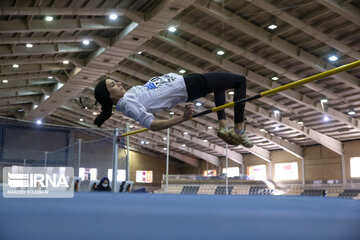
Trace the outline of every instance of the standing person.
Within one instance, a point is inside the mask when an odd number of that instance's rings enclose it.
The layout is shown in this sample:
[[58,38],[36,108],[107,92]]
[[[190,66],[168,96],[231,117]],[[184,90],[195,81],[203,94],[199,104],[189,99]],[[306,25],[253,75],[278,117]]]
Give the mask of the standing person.
[[[95,88],[94,95],[96,99],[102,106],[102,111],[98,117],[93,122],[99,127],[108,119],[111,117],[113,105],[124,114],[138,122],[145,127],[154,131],[165,129],[190,119],[195,112],[195,106],[191,103],[186,103],[184,115],[166,120],[156,120],[153,114],[163,110],[168,110],[182,102],[189,102],[205,96],[210,93],[214,93],[215,105],[218,106],[225,104],[225,91],[229,89],[234,89],[234,95],[233,100],[236,101],[246,97],[246,79],[243,75],[221,72],[212,72],[203,74],[190,74],[184,77],[174,73],[169,73],[162,76],[153,77],[143,86],[134,86],[126,92],[121,83],[110,79],[106,79],[99,82]],[[253,147],[253,143],[249,140],[245,131],[244,116],[245,103],[234,107],[234,128],[228,128],[226,125],[226,117],[224,109],[217,112],[219,123],[217,135],[227,143],[233,145],[242,145],[249,148]]]

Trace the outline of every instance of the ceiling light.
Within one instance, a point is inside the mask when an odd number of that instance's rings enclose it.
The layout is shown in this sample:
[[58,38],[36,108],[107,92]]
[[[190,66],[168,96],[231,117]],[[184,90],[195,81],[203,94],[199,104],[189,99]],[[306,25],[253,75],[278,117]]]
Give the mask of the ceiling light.
[[183,132],[184,135],[188,135],[188,132]]
[[186,73],[186,70],[182,69],[178,71],[180,72],[178,73],[182,74]]
[[338,57],[334,55],[331,56],[327,58],[331,61],[335,61],[338,60]]
[[178,30],[174,27],[172,26],[168,28],[168,31],[172,32],[176,32],[174,31]]
[[204,142],[208,142],[208,140],[206,139],[203,140]]
[[42,124],[42,121],[41,120],[37,120],[36,122],[38,125]]
[[187,145],[185,144],[180,145],[183,147],[184,147]]
[[266,132],[266,130],[262,128],[262,129],[259,130],[262,132]]
[[82,122],[83,122],[83,119],[82,118],[78,119]]
[[328,102],[328,100],[326,99],[321,99],[320,102],[323,103],[323,104]]
[[203,104],[199,102],[198,101],[195,105],[199,107],[200,106]]
[[85,107],[86,111],[88,108],[89,107]]
[[329,117],[328,116],[324,116],[323,119],[325,122],[329,121]]
[[213,127],[211,126],[206,127],[209,129],[213,129]]
[[129,125],[129,128],[134,128],[134,125]]
[[275,114],[279,114],[281,112],[278,110],[274,110],[273,113]]
[[118,15],[116,14],[110,14],[109,17],[111,20],[116,20],[118,17]]
[[348,113],[348,115],[355,115],[356,114],[354,110],[350,110]]
[[275,81],[279,80],[280,79],[276,76],[274,76],[270,78]]
[[26,46],[28,48],[32,48],[33,46],[33,44],[29,43],[27,43]]
[[176,114],[173,112],[168,113],[171,115],[172,115]]
[[1,81],[4,83],[8,83],[8,80],[5,79]]
[[166,149],[168,148],[163,148],[164,151],[168,150]]
[[163,140],[167,140],[167,138],[165,137],[162,138]]
[[45,95],[44,98],[44,100],[48,99],[50,96],[49,95]]
[[64,64],[66,65],[70,63],[69,62],[68,60],[64,60],[63,63]]
[[299,120],[297,123],[297,124],[302,125],[304,124],[303,121]]
[[224,55],[226,53],[224,51],[220,50],[219,51],[218,50],[216,54],[220,56]]
[[230,95],[234,95],[234,91],[231,91],[227,93]]
[[150,143],[147,141],[144,143],[147,145]]
[[268,26],[268,30],[269,29],[273,30],[277,28],[277,25],[273,24],[272,24]]
[[34,109],[38,108],[38,105],[36,103],[33,108]]
[[45,21],[49,22],[53,21],[53,17],[51,16],[46,16],[45,19]]
[[90,43],[90,41],[88,40],[84,40],[81,42],[85,45],[89,45]]
[[145,142],[143,141],[140,142],[141,144],[145,144]]
[[276,125],[275,130],[279,130],[279,127],[277,126]]
[[140,51],[136,54],[141,55],[142,53],[142,51]]
[[19,68],[19,65],[17,64],[13,64],[13,68]]
[[53,77],[52,76],[48,76],[48,79],[53,79]]
[[93,112],[93,115],[97,115],[98,113],[97,112]]

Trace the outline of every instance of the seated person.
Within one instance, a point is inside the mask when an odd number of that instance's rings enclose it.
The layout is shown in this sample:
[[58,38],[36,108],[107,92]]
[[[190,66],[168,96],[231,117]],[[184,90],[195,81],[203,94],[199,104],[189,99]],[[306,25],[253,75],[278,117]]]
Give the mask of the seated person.
[[104,192],[111,192],[112,189],[111,188],[109,185],[110,182],[108,178],[107,177],[103,177],[105,178],[102,178],[100,182],[95,189],[95,191]]

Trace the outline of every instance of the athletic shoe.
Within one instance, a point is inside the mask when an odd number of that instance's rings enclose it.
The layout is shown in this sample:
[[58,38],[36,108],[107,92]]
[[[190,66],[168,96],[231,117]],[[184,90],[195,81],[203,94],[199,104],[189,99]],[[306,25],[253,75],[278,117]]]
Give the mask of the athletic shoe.
[[232,128],[232,129],[229,130],[229,134],[231,141],[236,143],[236,145],[242,145],[248,148],[252,148],[254,145],[248,138],[248,137],[245,131],[239,131]]
[[228,128],[226,127],[219,127],[219,128],[217,132],[217,136],[222,139],[227,143],[231,145],[238,145],[234,140],[233,142],[231,135],[230,137],[230,132]]

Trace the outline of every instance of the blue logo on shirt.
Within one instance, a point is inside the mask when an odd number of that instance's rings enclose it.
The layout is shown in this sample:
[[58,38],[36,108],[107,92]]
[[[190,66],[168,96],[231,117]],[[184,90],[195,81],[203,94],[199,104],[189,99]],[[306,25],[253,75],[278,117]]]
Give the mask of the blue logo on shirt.
[[165,83],[169,83],[175,80],[175,77],[164,74],[166,75],[154,77],[149,80],[144,86],[148,88],[149,89],[155,89],[159,87],[161,85]]

